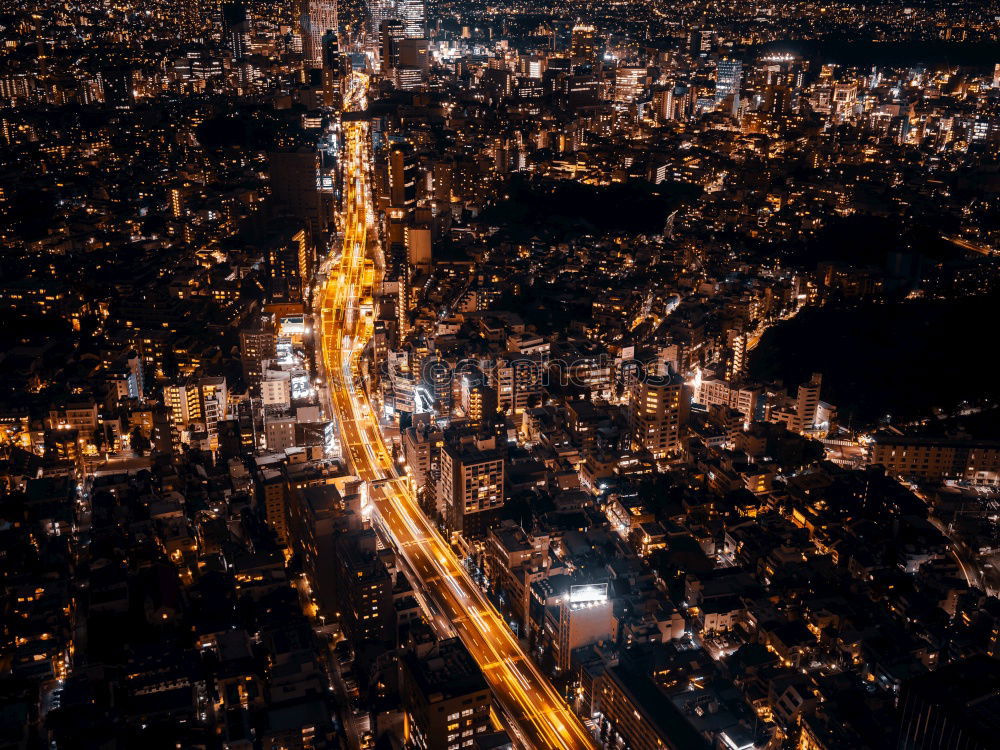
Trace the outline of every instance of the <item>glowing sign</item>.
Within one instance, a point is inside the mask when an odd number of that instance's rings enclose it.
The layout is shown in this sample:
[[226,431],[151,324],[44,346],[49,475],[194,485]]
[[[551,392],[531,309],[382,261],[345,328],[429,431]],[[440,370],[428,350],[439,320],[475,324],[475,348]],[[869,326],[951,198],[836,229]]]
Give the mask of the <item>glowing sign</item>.
[[571,586],[569,592],[569,603],[586,603],[606,601],[608,597],[607,590],[607,583],[601,584],[588,584]]
[[304,317],[300,315],[298,316],[292,316],[282,317],[280,321],[280,334],[285,335],[303,334],[306,330]]

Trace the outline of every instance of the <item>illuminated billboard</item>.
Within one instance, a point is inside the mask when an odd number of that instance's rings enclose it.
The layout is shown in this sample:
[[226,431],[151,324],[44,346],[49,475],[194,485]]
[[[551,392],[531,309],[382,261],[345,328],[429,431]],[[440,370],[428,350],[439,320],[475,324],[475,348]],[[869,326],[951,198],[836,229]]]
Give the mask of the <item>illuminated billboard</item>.
[[305,333],[306,329],[304,316],[298,315],[292,316],[282,317],[280,321],[280,331],[281,335],[300,335]]
[[585,603],[606,601],[608,597],[607,590],[607,582],[600,584],[587,584],[571,586],[569,590],[569,603]]

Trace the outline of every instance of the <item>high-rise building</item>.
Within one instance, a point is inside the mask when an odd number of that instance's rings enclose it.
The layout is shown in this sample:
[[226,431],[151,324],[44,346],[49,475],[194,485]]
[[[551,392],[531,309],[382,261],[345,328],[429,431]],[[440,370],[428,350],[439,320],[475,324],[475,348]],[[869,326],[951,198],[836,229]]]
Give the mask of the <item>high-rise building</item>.
[[164,404],[169,408],[173,425],[179,429],[185,427],[190,424],[201,420],[202,416],[201,397],[196,383],[188,381],[184,383],[170,384],[163,386]]
[[[407,225],[404,229],[405,242],[409,266],[429,272],[430,271],[432,256],[432,232],[430,227],[425,225]],[[444,411],[440,411],[441,415],[447,415]],[[448,405],[450,409],[450,399]]]
[[322,80],[324,95],[324,105],[339,109],[342,103],[341,88],[345,76],[349,69],[349,64],[340,51],[338,34],[333,30],[328,30],[321,39],[322,57]]
[[675,104],[673,92],[673,87],[657,91],[652,95],[653,109],[657,121],[661,123],[674,119],[675,115]]
[[313,68],[323,68],[323,37],[330,31],[339,34],[338,25],[337,0],[304,0],[302,18],[303,55],[306,67]]
[[400,65],[395,71],[394,79],[397,86],[400,90],[407,91],[412,91],[417,89],[424,83],[424,73],[419,67],[404,65]]
[[219,421],[224,418],[228,407],[228,391],[224,377],[206,377],[197,380],[189,379],[185,382],[165,385],[163,389],[165,404],[170,411],[171,421],[175,429],[179,432],[195,427],[205,428],[211,448],[217,447],[217,426]]
[[521,75],[528,78],[535,79],[541,79],[546,70],[546,58],[536,55],[521,55],[519,59],[519,66]]
[[637,446],[650,452],[656,460],[679,454],[683,449],[683,427],[686,422],[689,409],[689,390],[682,377],[670,371],[667,375],[653,375],[644,377],[633,388],[630,414],[633,438]]
[[232,2],[224,2],[221,7],[223,26],[223,40],[230,50],[233,59],[240,60],[246,57],[249,53],[250,21],[245,4],[240,0],[236,0]]
[[392,579],[382,560],[378,557],[375,531],[371,528],[338,535],[333,562],[336,571],[334,582],[339,620],[345,635],[353,645],[367,642],[388,644],[394,642],[395,630],[395,621],[392,590]]
[[545,369],[542,356],[537,354],[521,355],[511,359],[499,362],[492,373],[492,384],[496,391],[499,408],[514,415],[520,415],[527,409],[539,405],[542,397],[542,382]]
[[379,23],[379,37],[382,74],[388,76],[400,65],[399,52],[399,41],[406,38],[405,26],[403,22],[393,18],[386,18]]
[[437,510],[449,530],[468,539],[482,537],[497,520],[499,511],[504,504],[505,458],[503,452],[497,449],[495,437],[479,438],[472,436],[463,436],[460,440],[445,444],[441,456],[441,472],[437,497]]
[[272,197],[277,207],[308,223],[310,231],[315,237],[326,230],[330,220],[330,213],[320,192],[319,183],[320,157],[316,150],[307,147],[294,151],[271,152],[268,156],[269,173]]
[[795,406],[795,414],[787,428],[798,433],[809,429],[817,423],[817,416],[822,380],[822,375],[818,373],[813,373],[810,380],[806,383],[801,384],[798,388]]
[[273,322],[255,318],[239,331],[240,347],[240,357],[242,365],[244,380],[252,395],[259,396],[264,360],[275,358],[276,354],[277,338]]
[[371,19],[371,28],[373,32],[380,35],[386,22],[396,17],[396,4],[395,0],[368,0],[368,8]]
[[403,67],[416,68],[422,75],[428,73],[430,60],[428,40],[423,38],[406,38],[398,41],[399,61],[399,65]]
[[[601,726],[609,735],[619,738],[622,746],[637,750],[707,750],[712,746],[689,724],[646,671],[640,669],[630,660],[622,660],[619,664],[606,667],[600,685]],[[744,747],[729,743],[719,744],[728,747]]]
[[570,54],[573,65],[591,65],[595,63],[597,58],[597,31],[594,25],[578,23],[572,28],[571,37]]
[[440,417],[447,418],[451,415],[452,405],[452,385],[453,373],[448,362],[434,355],[430,355],[424,359],[421,366],[422,386],[424,392],[432,402],[435,413]]
[[615,72],[615,82],[614,95],[615,101],[626,103],[632,102],[639,98],[645,88],[648,78],[648,69],[644,67],[620,67]]
[[309,233],[303,228],[298,228],[297,222],[288,225],[276,227],[264,241],[264,254],[268,275],[270,295],[272,299],[283,299],[289,301],[301,301],[303,291],[310,281],[314,266],[315,246]]
[[426,508],[434,508],[441,466],[441,453],[444,442],[444,437],[440,429],[433,425],[427,417],[429,415],[423,415],[423,419],[403,432],[403,452],[406,468],[419,502]]
[[572,652],[580,647],[610,640],[614,633],[614,620],[611,600],[608,596],[607,583],[574,585],[570,586],[560,602],[556,617],[552,607],[548,609],[547,614],[551,619],[557,635],[552,642],[555,660],[560,669],[567,670],[570,666]]
[[396,7],[396,15],[404,26],[406,38],[422,38],[426,36],[426,23],[425,0],[397,0]]
[[481,380],[471,381],[465,378],[461,386],[461,395],[462,407],[468,419],[473,423],[488,426],[496,417],[498,413],[498,399],[496,390]]
[[713,50],[716,40],[716,31],[712,29],[693,30],[689,36],[692,54],[703,56],[707,56]]
[[410,219],[416,206],[418,162],[412,149],[404,145],[393,147],[390,153],[389,160],[389,194],[391,207],[403,210],[405,219]]
[[278,544],[285,545],[288,541],[288,524],[287,520],[288,486],[286,478],[281,469],[273,466],[264,466],[259,469],[256,484],[258,491],[258,502],[263,507],[265,520],[274,531]]
[[404,746],[432,750],[474,747],[476,740],[488,731],[490,720],[490,692],[482,672],[469,652],[457,638],[441,640],[425,652],[412,651],[403,655],[399,660],[401,702],[405,717],[404,726]]
[[742,63],[737,60],[720,60],[717,66],[717,74],[715,96],[715,100],[717,107],[731,98],[731,111],[734,115],[739,107],[740,90],[742,79]]
[[309,579],[321,612],[332,617],[337,613],[337,572],[333,562],[337,554],[336,543],[345,533],[361,531],[362,525],[360,483],[346,483],[342,490],[332,483],[301,488],[291,487],[288,505],[288,531],[295,550],[301,559],[303,569]]

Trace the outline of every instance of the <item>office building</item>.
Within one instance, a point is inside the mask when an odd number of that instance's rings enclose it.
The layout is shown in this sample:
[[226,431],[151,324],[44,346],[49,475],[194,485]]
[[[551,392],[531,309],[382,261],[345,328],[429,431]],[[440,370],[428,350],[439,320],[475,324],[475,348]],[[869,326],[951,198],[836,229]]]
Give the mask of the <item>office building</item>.
[[724,59],[717,64],[716,72],[717,76],[716,81],[715,100],[717,107],[729,102],[729,112],[734,115],[738,111],[743,69],[742,63],[737,60]]
[[432,256],[432,232],[430,227],[426,225],[408,225],[403,228],[408,264],[413,268],[428,274],[431,270]]
[[393,643],[395,638],[395,615],[392,578],[378,554],[376,532],[370,528],[339,535],[335,546],[335,555],[332,563],[335,570],[335,589],[340,625],[349,641],[355,645],[368,642],[386,644]]
[[657,459],[662,459],[680,454],[684,449],[684,426],[688,416],[690,396],[689,390],[682,377],[672,372],[665,375],[648,375],[633,387],[630,415],[633,439],[637,447],[648,451]]
[[593,65],[597,59],[598,49],[597,30],[593,25],[580,23],[574,26],[571,33],[570,57],[573,65]]
[[489,688],[481,671],[465,646],[456,638],[440,641],[422,654],[412,651],[399,658],[400,690],[404,715],[404,741],[407,747],[421,748],[425,750],[456,750],[473,746],[477,737],[489,730],[491,701]]
[[505,458],[503,452],[497,449],[495,437],[463,436],[459,439],[444,445],[441,456],[441,474],[437,496],[438,512],[449,531],[469,539],[483,537],[491,525],[498,521],[498,513],[504,503]]
[[391,76],[393,72],[400,64],[398,43],[406,37],[405,25],[397,19],[387,18],[380,23],[379,30],[380,55],[381,59],[381,71],[384,76]]
[[638,750],[708,750],[710,745],[690,724],[650,677],[630,662],[607,667],[600,683],[598,700],[603,730],[615,742],[615,746]]
[[648,81],[648,69],[644,67],[620,67],[615,72],[615,78],[614,99],[620,103],[630,103],[636,101],[642,94]]
[[790,421],[788,428],[795,432],[802,432],[810,429],[816,425],[820,398],[820,392],[823,376],[819,373],[814,373],[808,382],[799,385],[796,398],[794,418]]
[[244,381],[249,388],[252,395],[259,396],[264,361],[275,358],[276,354],[277,338],[273,323],[270,319],[262,319],[256,316],[245,327],[241,328],[239,333],[240,343],[240,357],[242,365]]
[[386,23],[395,20],[396,12],[396,0],[368,0],[367,6],[371,20],[371,30],[380,35]]
[[232,58],[236,60],[241,60],[249,54],[250,50],[250,21],[245,4],[240,0],[232,2],[223,2],[221,8],[222,14],[224,42],[230,50]]
[[303,41],[303,55],[306,68],[321,68],[323,64],[323,36],[330,31],[338,34],[338,23],[337,0],[305,0],[301,24]]
[[403,455],[407,471],[422,507],[431,508],[435,507],[435,500],[440,473],[441,450],[444,444],[444,437],[442,431],[427,419],[420,419],[419,414],[415,421],[417,423],[403,431]]
[[422,38],[426,36],[426,23],[425,0],[397,0],[396,7],[396,13],[399,20],[403,23],[406,38]]
[[327,230],[330,221],[331,213],[320,195],[319,182],[320,158],[318,152],[311,148],[303,148],[295,151],[272,152],[268,154],[268,165],[272,195],[276,208],[306,223],[314,237]]
[[360,531],[362,526],[360,482],[349,482],[341,485],[327,484],[302,487],[291,487],[288,503],[288,530],[295,552],[300,555],[303,569],[308,578],[321,613],[332,619],[336,616],[338,599],[337,567],[334,563],[337,554],[336,543],[343,535]]
[[927,481],[960,480],[978,486],[1000,486],[1000,442],[996,441],[941,437],[925,437],[902,434],[881,433],[876,435],[870,448],[868,463],[882,465],[890,474]]
[[570,668],[571,656],[574,649],[614,639],[615,628],[612,603],[609,597],[607,584],[594,584],[571,585],[556,608],[552,608],[548,618],[552,626],[556,628],[557,637],[552,639],[553,653],[556,665],[564,671]]
[[399,59],[399,68],[412,68],[418,70],[422,76],[428,72],[430,63],[429,46],[428,40],[424,38],[414,38],[408,37],[396,41]]
[[406,145],[394,146],[389,155],[389,197],[391,207],[401,212],[404,223],[411,218],[416,207],[417,197],[418,162],[412,148]]

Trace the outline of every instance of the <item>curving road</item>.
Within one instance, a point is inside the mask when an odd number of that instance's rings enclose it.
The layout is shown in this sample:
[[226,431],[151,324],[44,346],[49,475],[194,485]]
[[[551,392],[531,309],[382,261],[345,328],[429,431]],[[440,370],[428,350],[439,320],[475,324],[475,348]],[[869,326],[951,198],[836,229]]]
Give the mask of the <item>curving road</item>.
[[[413,582],[422,598],[432,603],[473,655],[485,675],[516,742],[524,747],[573,750],[594,749],[592,737],[552,686],[529,659],[497,612],[469,577],[449,545],[438,534],[419,507],[406,479],[398,476],[358,373],[361,353],[371,335],[373,318],[372,289],[377,271],[369,253],[369,227],[374,220],[370,197],[370,170],[368,122],[345,119],[343,232],[343,249],[338,267],[331,273],[321,292],[322,355],[328,380],[331,405],[339,426],[344,455],[354,474],[367,481],[372,511],[417,580]],[[365,109],[367,79],[355,74],[346,100],[348,109]]]

